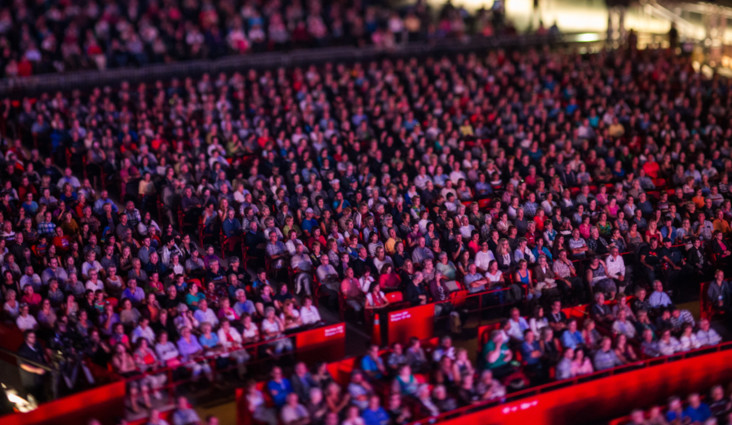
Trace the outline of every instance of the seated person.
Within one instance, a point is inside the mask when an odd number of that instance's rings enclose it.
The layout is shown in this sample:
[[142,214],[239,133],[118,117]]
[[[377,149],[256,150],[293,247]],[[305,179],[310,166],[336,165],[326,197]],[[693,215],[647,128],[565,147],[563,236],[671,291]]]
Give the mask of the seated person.
[[634,324],[630,322],[627,318],[627,314],[625,310],[619,310],[618,315],[615,321],[613,322],[612,329],[615,334],[620,334],[624,335],[629,339],[634,339],[636,335],[636,329]]
[[615,352],[612,348],[612,340],[608,337],[604,337],[601,343],[601,348],[594,354],[593,363],[595,370],[600,371],[622,365],[621,360],[617,356]]
[[722,340],[719,334],[711,327],[708,319],[703,319],[699,321],[699,329],[696,334],[697,339],[701,346],[707,346],[719,344]]
[[658,342],[658,346],[659,352],[661,356],[667,356],[675,354],[681,350],[681,346],[679,342],[676,338],[671,335],[671,329],[665,329],[661,334],[661,336]]
[[388,373],[385,365],[379,354],[379,349],[378,345],[373,345],[369,347],[366,355],[361,359],[361,369],[370,377],[374,379],[381,379]]
[[525,331],[529,329],[529,325],[525,318],[522,317],[518,308],[515,307],[510,310],[510,316],[508,320],[508,329],[506,333],[510,338],[512,343],[521,343],[524,339],[524,335]]
[[653,283],[654,290],[651,294],[648,299],[649,305],[654,309],[659,309],[671,306],[672,304],[671,298],[669,296],[664,290],[662,282],[659,280],[655,280]]
[[584,345],[584,340],[581,332],[577,328],[577,322],[575,319],[571,319],[568,323],[567,329],[564,330],[561,337],[561,343],[564,349],[571,348],[575,349]]
[[491,370],[494,376],[499,379],[507,376],[513,372],[513,368],[510,363],[513,358],[513,354],[508,345],[503,333],[499,330],[494,330],[491,334],[491,338],[486,344],[483,349],[483,353],[485,364],[485,368]]
[[590,314],[591,318],[599,324],[606,326],[610,326],[613,322],[615,318],[610,307],[605,304],[605,295],[601,292],[596,292],[594,296],[595,301],[592,305],[590,310]]
[[605,263],[598,258],[593,256],[586,270],[586,278],[589,285],[594,289],[595,293],[605,293],[610,299],[614,299],[617,292],[617,286],[614,280],[607,276]]
[[288,396],[295,393],[289,380],[283,377],[282,370],[279,366],[275,366],[272,370],[271,375],[271,379],[267,383],[266,387],[276,407],[282,408],[288,400]]
[[654,339],[654,335],[652,329],[645,329],[642,334],[641,350],[641,354],[646,357],[650,358],[657,357],[661,355],[660,350],[658,343]]

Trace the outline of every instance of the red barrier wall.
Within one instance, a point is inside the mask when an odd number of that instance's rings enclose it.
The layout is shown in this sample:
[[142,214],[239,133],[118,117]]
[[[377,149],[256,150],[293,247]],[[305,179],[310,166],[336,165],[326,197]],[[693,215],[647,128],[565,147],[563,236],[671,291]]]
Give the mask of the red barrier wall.
[[309,362],[323,361],[328,362],[339,360],[345,358],[345,340],[346,328],[345,323],[341,322],[336,324],[299,332],[295,336],[295,345],[298,360]]
[[388,313],[387,323],[388,329],[388,345],[395,342],[406,343],[412,337],[416,337],[420,340],[428,339],[434,336],[434,322],[435,306],[431,304],[413,307]]
[[665,403],[670,395],[684,395],[696,391],[704,391],[717,384],[725,384],[732,380],[732,368],[728,367],[732,359],[732,349],[721,351],[648,367],[558,389],[539,394],[539,389],[530,389],[522,392],[523,396],[517,400],[469,414],[464,413],[440,423],[451,425],[462,425],[466,423],[517,425],[530,424],[534,425],[575,424],[592,423],[615,418],[637,407]]
[[86,424],[90,418],[99,418],[103,424],[113,424],[115,419],[122,416],[124,408],[125,388],[125,381],[118,381],[96,388],[75,394],[44,404],[39,408],[27,413],[17,413],[0,418],[0,422],[4,425],[43,425],[72,424]]

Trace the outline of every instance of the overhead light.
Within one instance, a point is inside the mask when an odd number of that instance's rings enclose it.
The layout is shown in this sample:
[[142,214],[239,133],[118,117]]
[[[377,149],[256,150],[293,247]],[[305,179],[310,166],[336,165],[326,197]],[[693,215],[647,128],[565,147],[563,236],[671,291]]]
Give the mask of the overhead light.
[[595,42],[600,40],[600,34],[598,33],[579,33],[581,34],[576,34],[574,37],[575,41],[580,42]]

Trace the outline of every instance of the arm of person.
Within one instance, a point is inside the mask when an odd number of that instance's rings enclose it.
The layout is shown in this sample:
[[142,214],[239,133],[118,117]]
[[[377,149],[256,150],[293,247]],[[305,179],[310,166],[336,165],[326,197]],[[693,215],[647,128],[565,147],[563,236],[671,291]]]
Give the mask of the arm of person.
[[650,269],[653,269],[653,267],[646,262],[646,255],[644,254],[640,256],[640,260],[641,264]]
[[38,367],[25,363],[20,363],[20,367],[24,370],[31,373],[39,375],[45,374],[46,370],[40,367]]
[[486,358],[487,358],[488,363],[492,363],[496,362],[499,358],[501,351],[501,343],[495,343],[494,341],[494,349],[488,353]]

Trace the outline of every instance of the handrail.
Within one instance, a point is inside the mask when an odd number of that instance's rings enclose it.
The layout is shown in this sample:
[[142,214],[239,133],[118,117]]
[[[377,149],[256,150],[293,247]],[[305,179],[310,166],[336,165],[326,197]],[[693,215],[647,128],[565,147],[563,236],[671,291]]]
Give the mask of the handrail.
[[0,348],[0,353],[8,355],[13,357],[20,362],[24,363],[40,368],[49,372],[55,372],[56,370],[50,366],[30,360],[14,352],[4,348]]
[[[271,52],[249,55],[233,55],[213,60],[200,60],[150,66],[142,68],[122,68],[100,71],[93,70],[64,74],[37,75],[26,77],[7,78],[0,80],[0,96],[17,98],[41,92],[78,89],[87,87],[108,85],[125,81],[138,82],[209,73],[240,71],[250,68],[256,69],[286,67],[330,61],[360,61],[377,59],[383,57],[403,58],[407,54],[412,57],[434,54],[448,54],[499,48],[534,46],[546,43],[561,44],[587,43],[587,40],[572,34],[553,36],[535,35],[524,35],[493,37],[473,36],[467,42],[458,40],[441,40],[430,42],[415,42],[397,46],[388,50],[373,46],[354,48],[345,46],[313,49],[300,49],[287,52]],[[602,41],[604,35],[599,33],[596,41]]]
[[704,354],[732,349],[732,342],[725,342],[720,344],[700,348],[681,353],[676,353],[668,356],[656,357],[619,366],[609,369],[594,372],[591,374],[574,377],[524,389],[507,395],[499,400],[490,400],[463,407],[434,416],[414,421],[410,425],[426,425],[445,420],[471,412],[480,410],[507,402],[516,400],[528,396],[538,395],[558,388],[606,377],[629,371],[693,357]]
[[479,302],[479,308],[471,310],[467,312],[472,313],[490,308],[497,308],[512,304],[507,302],[489,305],[484,308],[483,305],[484,296],[510,291],[510,287],[505,286],[505,287],[496,288],[485,290],[478,292],[470,292],[466,289],[461,289],[454,291],[449,294],[448,298],[444,300],[428,302],[424,304],[415,306],[410,305],[392,306],[395,304],[400,304],[403,302],[399,302],[387,305],[378,309],[379,312],[388,314],[396,311],[407,310],[413,307],[431,305],[435,306],[443,304],[453,304],[459,301],[461,305],[471,299],[478,298]]

